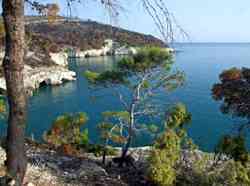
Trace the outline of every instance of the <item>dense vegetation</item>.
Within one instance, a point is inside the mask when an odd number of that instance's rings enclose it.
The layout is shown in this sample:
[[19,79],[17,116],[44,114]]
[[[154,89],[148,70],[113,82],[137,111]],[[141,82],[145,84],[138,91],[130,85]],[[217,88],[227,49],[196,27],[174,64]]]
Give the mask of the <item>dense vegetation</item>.
[[[40,16],[26,16],[26,41],[27,47],[26,52],[31,51],[35,52],[36,55],[25,58],[25,63],[33,67],[44,65],[46,66],[50,66],[54,64],[50,57],[49,53],[54,53],[64,51],[68,48],[74,48],[80,50],[95,49],[99,49],[103,46],[106,39],[112,39],[117,42],[121,45],[138,46],[165,46],[165,43],[159,39],[152,36],[138,33],[130,31],[120,28],[92,21],[91,20],[83,21],[79,19],[72,19],[71,21],[64,17],[59,17],[53,18],[52,22],[48,17]],[[5,32],[4,27],[2,19],[0,21],[0,47],[3,51]],[[2,76],[2,70],[1,73]]]
[[[165,46],[165,43],[159,39],[155,38],[154,36],[142,34],[135,32],[129,31],[121,28],[115,27],[109,25],[96,22],[91,20],[83,21],[77,19],[73,21],[67,21],[67,19],[61,17],[53,23],[44,22],[44,17],[36,17],[32,19],[30,17],[28,20],[29,24],[26,25],[27,32],[32,33],[32,40],[34,43],[38,42],[42,42],[47,46],[50,51],[55,52],[64,48],[70,46],[77,48],[81,50],[94,49],[98,49],[102,47],[105,39],[109,39],[110,38],[118,42],[123,45],[138,46]],[[59,21],[59,20],[64,19],[66,21]],[[40,19],[41,23],[38,23]]]

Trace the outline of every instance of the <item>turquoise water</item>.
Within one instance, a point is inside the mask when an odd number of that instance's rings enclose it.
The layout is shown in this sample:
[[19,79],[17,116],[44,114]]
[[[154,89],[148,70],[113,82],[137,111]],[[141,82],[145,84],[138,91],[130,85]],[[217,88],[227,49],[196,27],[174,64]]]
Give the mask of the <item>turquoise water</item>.
[[[250,67],[250,44],[179,44],[175,46],[179,51],[176,55],[176,68],[186,71],[186,83],[183,87],[170,94],[161,95],[162,102],[184,102],[192,114],[192,122],[189,128],[189,134],[198,145],[204,150],[211,151],[221,135],[232,131],[235,120],[229,116],[221,114],[219,108],[219,103],[214,101],[211,97],[211,88],[213,84],[217,82],[219,73],[223,70],[234,66],[241,67],[243,66]],[[97,139],[97,135],[96,125],[101,119],[100,113],[107,110],[114,110],[121,109],[121,105],[118,99],[112,93],[109,89],[98,92],[98,98],[93,99],[94,92],[88,89],[88,83],[82,75],[83,71],[88,69],[100,71],[112,69],[112,65],[116,59],[109,57],[94,58],[72,61],[70,67],[73,70],[77,72],[78,81],[72,82],[68,82],[63,85],[54,87],[41,87],[29,101],[29,111],[27,133],[30,137],[32,135],[37,139],[41,139],[43,134],[50,126],[53,121],[57,116],[67,112],[86,112],[90,119],[87,125],[89,129],[90,137],[94,143]],[[140,135],[134,145],[145,145],[151,141],[144,135]],[[4,132],[5,124],[2,124],[2,135]]]

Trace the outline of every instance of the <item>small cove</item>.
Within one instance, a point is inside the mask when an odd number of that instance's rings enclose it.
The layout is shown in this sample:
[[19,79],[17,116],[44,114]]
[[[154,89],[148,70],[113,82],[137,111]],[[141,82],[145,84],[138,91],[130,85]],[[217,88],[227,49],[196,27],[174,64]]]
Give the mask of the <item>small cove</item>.
[[[175,68],[185,71],[186,77],[186,82],[184,86],[173,92],[161,95],[160,102],[171,103],[181,102],[185,103],[192,114],[192,122],[189,128],[189,134],[193,139],[200,146],[202,150],[212,151],[220,136],[223,134],[231,132],[236,119],[234,119],[229,116],[221,114],[219,107],[220,103],[214,101],[211,96],[211,89],[213,84],[217,82],[219,74],[224,70],[234,66],[239,67],[250,67],[250,44],[213,44],[209,43],[197,44],[193,44],[179,44],[175,47],[180,51],[176,55],[176,61]],[[99,57],[97,58],[79,59],[70,62],[70,69],[77,73],[77,81],[72,82],[68,82],[60,86],[50,87],[52,86],[43,86],[35,92],[34,96],[30,98],[29,105],[29,111],[27,133],[28,136],[34,136],[35,139],[41,139],[44,132],[49,129],[51,124],[56,117],[64,113],[71,112],[86,112],[89,117],[88,126],[91,141],[96,142],[98,139],[98,133],[95,125],[101,121],[101,112],[109,110],[119,110],[122,108],[120,102],[112,93],[110,89],[101,90],[97,97],[93,97],[93,91],[88,88],[89,84],[83,76],[83,72],[88,69],[100,72],[106,70],[111,70],[117,58],[111,57]],[[150,139],[141,134],[135,143],[136,146],[145,145],[150,143]],[[1,121],[1,132],[3,135],[6,127],[5,121]]]

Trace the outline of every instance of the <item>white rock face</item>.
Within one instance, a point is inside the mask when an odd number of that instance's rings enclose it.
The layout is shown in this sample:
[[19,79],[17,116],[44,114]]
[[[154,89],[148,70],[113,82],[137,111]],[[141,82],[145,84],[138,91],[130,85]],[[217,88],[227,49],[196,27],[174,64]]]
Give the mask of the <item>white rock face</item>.
[[62,66],[67,66],[68,64],[68,55],[66,53],[62,52],[58,53],[50,53],[50,56],[52,60],[53,60],[55,64]]
[[105,40],[105,42],[104,46],[100,49],[93,49],[84,51],[80,51],[76,53],[76,57],[92,57],[105,56],[110,52],[112,51],[113,45],[113,41],[111,40]]
[[[60,53],[50,53],[51,58],[54,62],[56,66],[52,66],[46,67],[48,66],[37,67],[33,68],[28,65],[25,65],[24,70],[24,86],[26,89],[28,94],[32,94],[32,91],[40,87],[41,83],[44,83],[48,85],[59,85],[63,83],[65,81],[71,81],[76,80],[76,73],[67,69],[66,67],[68,64],[67,60],[68,58],[67,54],[66,54],[62,52]],[[2,90],[6,90],[6,82],[4,77],[0,77],[0,89]],[[2,64],[2,60],[4,56],[4,52],[0,52],[0,65]],[[35,56],[36,55],[32,52],[28,52],[27,57]],[[38,61],[40,60],[39,58]]]
[[134,47],[130,47],[122,46],[124,47],[117,48],[115,51],[115,55],[133,55],[137,53],[137,51]]
[[[33,90],[39,88],[41,83],[44,83],[48,85],[59,85],[63,83],[65,81],[71,81],[76,80],[76,73],[67,69],[63,67],[58,66],[46,67],[41,67],[31,68],[30,66],[26,65],[25,64],[24,73],[24,86],[30,95],[30,92],[31,94]],[[2,76],[0,79],[0,89],[5,90],[6,90],[6,84],[5,80]]]
[[123,46],[121,47],[115,45],[119,45],[108,38],[105,42],[104,46],[100,49],[93,49],[84,51],[80,51],[76,53],[76,57],[92,57],[107,56],[109,54],[113,53],[115,55],[127,55],[136,54],[137,50],[135,49],[136,48]]
[[[106,39],[105,42],[104,46],[100,49],[95,49],[83,51],[80,51],[76,52],[76,57],[84,58],[85,57],[94,57],[105,56],[109,54],[120,55],[132,55],[136,54],[138,50],[135,47],[121,46],[117,43],[112,41],[111,39]],[[166,48],[166,51],[170,53],[172,53],[176,51],[172,48]]]
[[170,53],[174,53],[175,51],[175,49],[171,48],[166,48],[166,51]]

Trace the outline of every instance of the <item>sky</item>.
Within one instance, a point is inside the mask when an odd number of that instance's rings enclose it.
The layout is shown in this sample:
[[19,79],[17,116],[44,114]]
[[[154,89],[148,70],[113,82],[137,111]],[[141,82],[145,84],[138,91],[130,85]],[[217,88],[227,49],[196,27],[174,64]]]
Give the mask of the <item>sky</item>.
[[[170,0],[163,0],[167,3],[168,8],[175,16],[178,23],[189,34],[191,42],[250,42],[250,0]],[[139,0],[120,0],[120,2],[124,2],[125,12],[121,13],[117,23],[113,24],[127,29],[153,35],[161,38],[161,36],[149,15],[145,11],[142,7]],[[84,3],[80,4],[75,4],[73,8],[73,16],[77,16],[83,19],[90,19],[105,23],[111,23],[107,13],[100,4],[94,2],[98,0],[83,0]],[[66,15],[67,11],[65,4],[65,0],[43,0],[44,3],[49,2],[54,2],[60,4],[62,14]],[[176,37],[178,41],[184,41],[179,39],[178,34]]]

